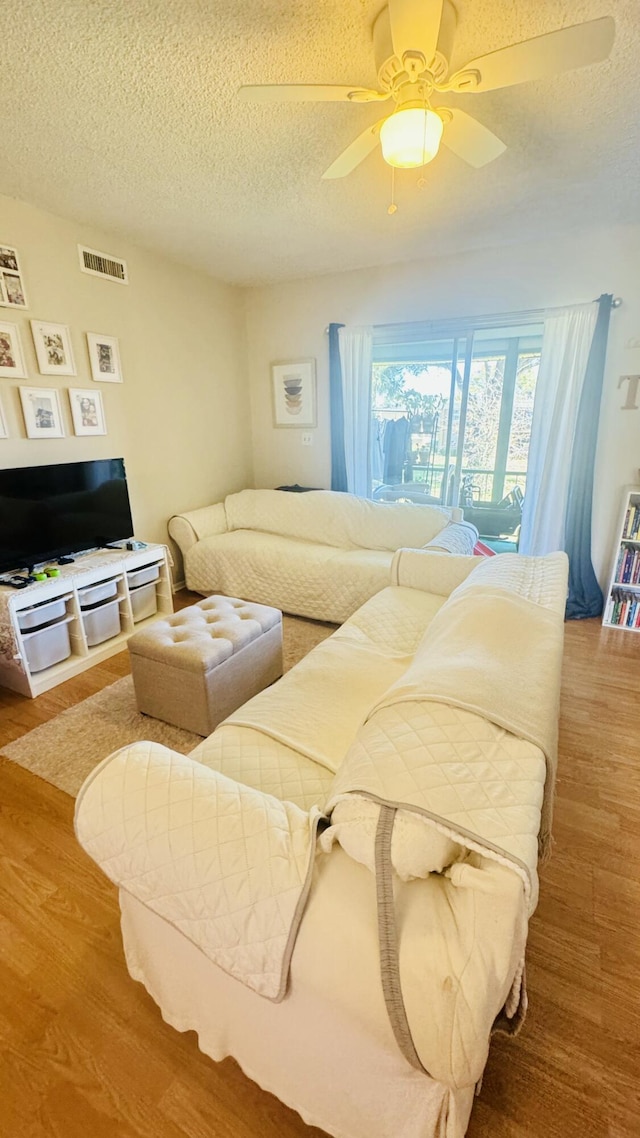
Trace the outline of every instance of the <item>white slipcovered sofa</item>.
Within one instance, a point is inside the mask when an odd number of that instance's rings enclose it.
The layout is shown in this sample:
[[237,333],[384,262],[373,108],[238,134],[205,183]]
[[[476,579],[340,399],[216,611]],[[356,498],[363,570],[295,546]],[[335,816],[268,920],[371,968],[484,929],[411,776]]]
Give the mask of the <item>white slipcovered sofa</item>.
[[402,503],[377,503],[348,494],[328,491],[297,493],[261,489],[243,490],[214,505],[171,518],[168,530],[183,554],[187,587],[204,595],[225,594],[273,606],[297,615],[338,623],[345,621],[359,605],[387,585],[393,553],[402,546],[433,548],[459,554],[472,554],[478,530],[462,521],[462,510]]
[[177,1030],[196,1030],[202,1050],[216,1060],[232,1054],[251,1078],[336,1138],[455,1138],[464,1135],[494,1029],[517,1030],[526,1010],[524,962],[528,918],[537,904],[537,850],[549,847],[567,566],[564,553],[537,559],[508,554],[485,560],[402,550],[393,559],[392,582],[272,687],[247,702],[187,757],[152,743],[138,743],[109,756],[86,781],[77,800],[76,833],[81,844],[119,888],[126,962]]

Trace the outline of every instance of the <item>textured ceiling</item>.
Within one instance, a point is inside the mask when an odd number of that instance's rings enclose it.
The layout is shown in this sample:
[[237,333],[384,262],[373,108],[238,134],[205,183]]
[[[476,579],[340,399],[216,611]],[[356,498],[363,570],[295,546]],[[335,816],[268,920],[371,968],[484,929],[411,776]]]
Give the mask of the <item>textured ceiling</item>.
[[594,223],[639,221],[640,138],[639,0],[456,0],[459,16],[452,66],[512,42],[601,15],[614,14],[618,34],[610,60],[548,81],[456,99],[509,144],[505,156],[476,171],[445,149],[425,171],[426,186],[417,188],[417,172],[400,172],[396,179],[397,214],[388,217],[391,172],[377,151],[345,181],[321,182],[321,173],[353,137],[381,115],[376,106],[341,104],[251,106],[233,98],[240,83],[307,82],[376,85],[370,27],[384,0],[25,0],[7,5],[0,40],[0,192],[32,202],[61,215],[107,229],[226,280],[247,284],[388,263],[520,240]]

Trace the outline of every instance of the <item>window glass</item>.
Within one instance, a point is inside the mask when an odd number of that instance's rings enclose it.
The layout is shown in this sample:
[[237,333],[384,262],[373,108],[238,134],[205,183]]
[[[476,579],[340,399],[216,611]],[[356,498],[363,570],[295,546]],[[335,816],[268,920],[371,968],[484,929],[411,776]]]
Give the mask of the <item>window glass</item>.
[[510,536],[517,528],[517,517],[525,490],[529,445],[542,336],[541,326],[470,329],[453,338],[420,339],[419,326],[404,326],[406,341],[393,346],[388,336],[380,345],[372,376],[372,444],[371,463],[373,496],[462,506],[467,516],[488,536]]

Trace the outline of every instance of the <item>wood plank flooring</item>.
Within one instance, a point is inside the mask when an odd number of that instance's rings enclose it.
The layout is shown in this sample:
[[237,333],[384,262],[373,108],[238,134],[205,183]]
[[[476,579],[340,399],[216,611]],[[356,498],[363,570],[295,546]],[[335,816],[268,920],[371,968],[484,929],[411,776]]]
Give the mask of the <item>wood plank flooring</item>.
[[[126,972],[120,941],[116,892],[78,846],[72,832],[73,800],[4,758],[0,761],[0,1137],[11,1138],[310,1138],[321,1133],[307,1128],[298,1116],[250,1082],[231,1059],[216,1065],[199,1052],[194,1033],[179,1034],[163,1023],[158,1008]],[[497,1036],[469,1128],[469,1138],[636,1138],[640,1133],[640,637],[586,621],[567,624],[554,856],[543,874],[540,904],[531,926],[528,958],[530,1013],[521,1035],[513,1041]],[[127,654],[122,653],[34,701],[0,691],[0,747],[128,672]]]

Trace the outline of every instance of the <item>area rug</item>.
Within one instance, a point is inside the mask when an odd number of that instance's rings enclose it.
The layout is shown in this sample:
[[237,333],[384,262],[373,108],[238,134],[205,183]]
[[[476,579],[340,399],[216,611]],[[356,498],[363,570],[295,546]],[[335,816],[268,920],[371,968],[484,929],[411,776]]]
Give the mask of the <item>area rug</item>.
[[[132,677],[126,676],[29,732],[3,749],[3,755],[69,794],[75,797],[85,778],[102,759],[119,748],[141,740],[157,742],[186,755],[203,739],[199,736],[137,712]],[[335,630],[335,626],[288,616],[283,617],[284,666],[285,672]]]

